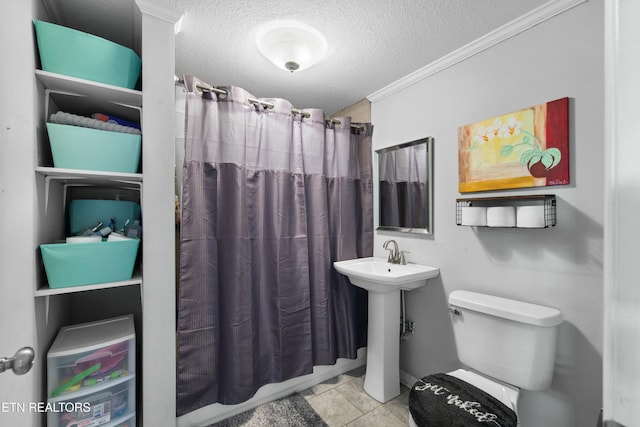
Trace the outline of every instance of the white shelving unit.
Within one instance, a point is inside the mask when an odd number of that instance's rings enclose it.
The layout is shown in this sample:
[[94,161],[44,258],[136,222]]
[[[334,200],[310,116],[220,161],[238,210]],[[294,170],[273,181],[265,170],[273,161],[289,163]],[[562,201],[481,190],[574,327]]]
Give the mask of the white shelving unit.
[[[114,106],[118,109],[135,110],[139,121],[142,107],[142,92],[54,73],[36,69],[36,76],[45,88],[45,112],[48,107],[50,93],[72,94],[71,103],[75,100],[82,101],[82,108],[89,108],[86,113],[104,110]],[[143,173],[105,172],[101,171],[58,168],[49,166],[37,166],[34,172],[44,178],[44,198],[43,207],[45,217],[49,212],[50,195],[52,182],[60,183],[63,187],[61,205],[63,209],[66,204],[67,187],[74,186],[130,189],[139,192],[142,200]],[[107,289],[142,284],[142,274],[141,269],[137,269],[135,276],[128,280],[116,282],[52,289],[45,284],[39,285],[33,294],[37,297],[82,292],[100,289]]]
[[[71,77],[36,69],[36,76],[45,89],[44,101],[45,121],[48,121],[48,110],[51,104],[50,94],[68,95],[63,100],[66,104],[65,108],[79,108],[87,116],[96,111],[125,112],[127,118],[141,121],[142,101],[142,92]],[[64,227],[63,221],[67,195],[69,187],[85,187],[90,191],[100,188],[109,191],[132,190],[138,193],[139,203],[142,199],[143,173],[127,173],[69,169],[58,168],[46,165],[40,165],[35,168],[35,173],[44,181],[43,202],[41,206],[45,220],[49,215],[49,208],[52,197],[62,198],[54,203],[59,208],[51,220],[45,221],[48,227],[59,228],[51,233],[60,236]],[[34,293],[35,297],[49,297],[55,295],[67,295],[100,290],[107,290],[131,286],[143,287],[142,269],[138,266],[133,277],[128,280],[95,284],[57,288],[50,288],[44,279],[46,275],[40,274],[41,279]],[[133,394],[128,398],[135,409],[136,375],[131,375],[126,378],[127,389]],[[135,420],[135,411],[118,417],[107,425],[119,425],[126,419]],[[85,390],[77,396],[71,394],[58,398],[62,401],[87,398]],[[112,390],[119,385],[116,381],[106,385]],[[46,141],[41,141],[41,152],[46,152]],[[49,416],[49,423],[56,423],[59,418]],[[53,197],[51,185],[58,186]],[[97,387],[92,393],[98,393],[101,387]],[[50,402],[58,401],[54,397]],[[40,162],[49,163],[48,159]],[[130,350],[135,352],[135,346]]]
[[[24,327],[15,344],[17,349],[35,336],[36,363],[33,370],[37,378],[23,385],[23,401],[40,401],[46,399],[43,362],[54,335],[62,326],[134,312],[139,362],[136,378],[138,399],[136,413],[106,425],[117,427],[128,418],[131,426],[134,415],[138,426],[175,426],[175,376],[167,373],[175,371],[175,309],[174,156],[174,120],[175,30],[182,13],[149,0],[132,0],[132,20],[114,25],[132,32],[132,48],[141,53],[143,90],[127,89],[39,70],[33,71],[38,65],[37,52],[33,51],[35,59],[25,66],[19,61],[13,61],[3,74],[8,82],[15,81],[29,89],[26,97],[21,89],[5,91],[11,96],[11,108],[17,112],[16,120],[2,121],[12,125],[7,134],[11,138],[5,156],[0,161],[4,170],[11,173],[11,189],[3,194],[3,201],[13,205],[3,210],[15,228],[27,230],[25,238],[12,245],[8,263],[15,266],[2,276],[9,282],[17,284],[27,281],[20,294],[34,295],[32,312],[22,310],[12,314]],[[68,187],[116,187],[138,192],[145,230],[154,230],[145,236],[133,277],[125,281],[56,289],[49,289],[37,246],[62,239],[64,232],[64,199]],[[93,108],[93,100],[113,111],[104,111],[130,120],[128,113],[141,123],[143,130],[141,173],[128,174],[54,168],[44,128],[51,105],[56,104],[63,112],[68,103],[81,103],[86,110]],[[64,16],[56,0],[16,4],[21,30],[33,18],[74,27],[74,20],[81,19],[82,25],[101,19],[111,22],[118,19],[107,10],[99,17],[91,15],[90,2],[76,2],[70,5],[78,13]],[[9,419],[16,419],[15,425],[46,426],[44,414],[14,414]],[[17,53],[27,51],[32,47],[19,40]],[[17,291],[12,293],[4,307],[10,307]],[[28,274],[23,274],[22,262],[28,263]],[[82,188],[72,188],[68,193],[85,192]],[[5,98],[4,113],[11,111]]]

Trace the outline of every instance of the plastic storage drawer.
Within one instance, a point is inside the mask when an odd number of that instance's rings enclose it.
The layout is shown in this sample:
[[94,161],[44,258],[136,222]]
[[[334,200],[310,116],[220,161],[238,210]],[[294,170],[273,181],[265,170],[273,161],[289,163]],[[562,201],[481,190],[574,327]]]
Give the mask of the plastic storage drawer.
[[103,384],[135,374],[135,332],[132,315],[128,315],[101,321],[63,327],[59,332],[47,355],[47,394],[49,398],[56,398],[65,394],[81,392]]
[[93,427],[109,425],[114,426],[121,425],[120,420],[127,421],[134,426],[135,424],[128,415],[135,411],[135,379],[103,389],[90,394],[75,397],[68,400],[55,402],[52,406],[55,410],[48,413],[48,427]]
[[102,38],[83,32],[62,26],[42,21],[34,20],[38,49],[43,70],[60,74],[132,89],[136,86],[140,75],[141,67],[141,60],[132,50]]
[[53,159],[54,167],[59,168],[90,170],[110,172],[137,173],[139,168],[141,153],[141,135],[101,130],[77,126],[46,123]]

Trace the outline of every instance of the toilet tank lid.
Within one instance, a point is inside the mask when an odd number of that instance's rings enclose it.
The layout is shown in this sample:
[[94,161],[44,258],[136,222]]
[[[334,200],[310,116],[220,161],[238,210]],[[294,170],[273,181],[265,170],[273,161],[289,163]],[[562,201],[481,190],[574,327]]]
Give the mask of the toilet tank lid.
[[450,293],[449,300],[450,305],[475,311],[519,322],[542,327],[550,327],[559,325],[562,321],[562,313],[557,309],[530,303],[463,290],[457,290]]

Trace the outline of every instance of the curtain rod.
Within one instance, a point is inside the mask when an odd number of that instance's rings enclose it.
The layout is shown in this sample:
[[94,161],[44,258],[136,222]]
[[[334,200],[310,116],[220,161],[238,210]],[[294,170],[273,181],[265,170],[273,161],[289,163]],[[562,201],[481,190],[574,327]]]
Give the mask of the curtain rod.
[[[228,93],[226,90],[217,88],[206,83],[196,82],[195,87],[201,91],[218,94],[223,99],[227,97]],[[261,105],[268,109],[272,109],[276,106],[270,102],[248,97],[247,99],[249,103]],[[291,110],[292,114],[296,115],[300,115],[304,118],[310,118],[310,113],[292,107]],[[338,119],[328,117],[324,117],[324,121],[336,125],[340,125],[342,122]],[[174,76],[175,83],[182,86],[186,86],[184,80]],[[365,126],[351,124],[351,128],[361,131],[365,130]]]

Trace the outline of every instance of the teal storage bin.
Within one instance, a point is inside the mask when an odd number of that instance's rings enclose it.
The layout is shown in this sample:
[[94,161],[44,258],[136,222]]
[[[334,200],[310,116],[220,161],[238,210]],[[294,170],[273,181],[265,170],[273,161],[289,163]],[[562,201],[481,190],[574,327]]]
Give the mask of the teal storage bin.
[[134,173],[138,172],[141,154],[141,136],[131,134],[107,131],[77,126],[47,123],[47,127],[53,159],[54,166],[58,168]]
[[140,241],[136,238],[131,240],[121,241],[69,244],[65,243],[40,245],[45,270],[50,288],[60,288],[121,281],[131,279]]
[[56,73],[117,86],[133,89],[136,85],[141,72],[141,60],[132,50],[102,38],[83,32],[62,26],[34,19],[38,49],[43,70]]
[[131,201],[109,200],[77,199],[70,202],[68,207],[69,229],[70,235],[75,235],[102,222],[105,226],[109,225],[111,219],[115,217],[116,227],[113,232],[125,227],[127,219],[131,225],[134,220],[141,220],[141,210],[139,204]]

